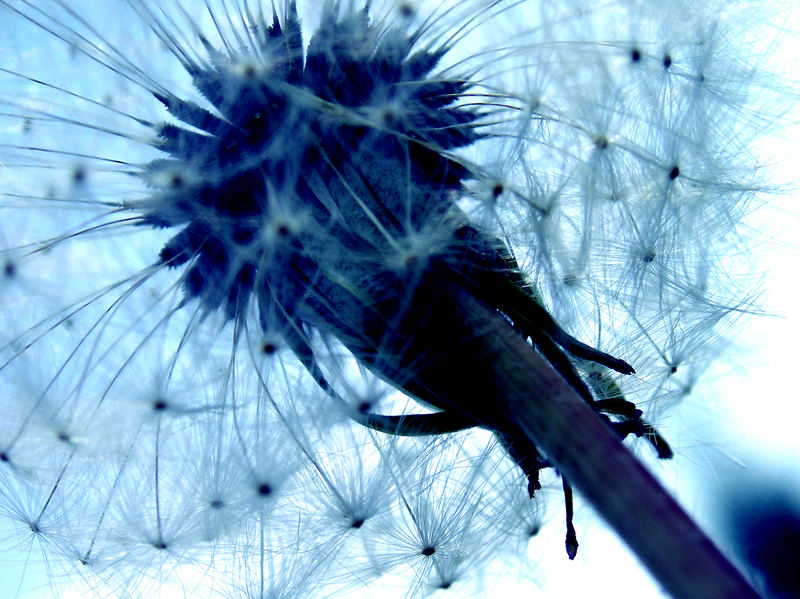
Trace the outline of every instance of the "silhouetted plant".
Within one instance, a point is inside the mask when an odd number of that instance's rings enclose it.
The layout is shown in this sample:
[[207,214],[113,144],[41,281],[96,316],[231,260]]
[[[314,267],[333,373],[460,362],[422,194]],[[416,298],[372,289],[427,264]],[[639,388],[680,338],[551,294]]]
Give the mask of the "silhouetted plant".
[[[752,597],[745,584],[703,538],[691,539],[690,524],[618,441],[645,438],[660,459],[673,452],[652,424],[663,409],[688,394],[721,345],[725,329],[753,300],[729,272],[739,224],[761,186],[750,141],[777,123],[779,105],[742,34],[757,24],[752,5],[682,2],[455,2],[309,3],[306,28],[291,1],[270,11],[258,0],[84,2],[0,0],[4,32],[2,74],[2,300],[0,475],[3,509],[52,565],[77,568],[121,593],[145,596],[179,583],[187,595],[263,597],[325,596],[400,576],[405,594],[467,593],[488,562],[519,555],[539,526],[540,471],[554,467],[563,475],[567,555],[575,557],[579,538],[571,523],[573,483],[621,533],[669,590],[679,596]],[[686,560],[714,566],[694,573],[680,570]]]

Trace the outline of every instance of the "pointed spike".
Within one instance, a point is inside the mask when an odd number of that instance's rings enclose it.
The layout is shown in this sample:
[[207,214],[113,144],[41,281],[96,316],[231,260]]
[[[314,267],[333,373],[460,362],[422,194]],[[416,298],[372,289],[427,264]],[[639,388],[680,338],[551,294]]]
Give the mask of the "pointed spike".
[[576,557],[579,545],[573,522],[574,511],[573,506],[573,492],[571,486],[562,475],[562,481],[565,500],[566,524],[565,546],[569,560],[573,560]]

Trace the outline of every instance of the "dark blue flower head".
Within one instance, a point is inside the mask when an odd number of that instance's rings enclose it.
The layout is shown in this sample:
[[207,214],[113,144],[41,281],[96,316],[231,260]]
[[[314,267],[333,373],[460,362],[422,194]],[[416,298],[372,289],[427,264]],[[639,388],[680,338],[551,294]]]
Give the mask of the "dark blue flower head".
[[[158,147],[171,157],[149,163],[149,174],[162,185],[158,196],[144,202],[146,224],[181,228],[161,250],[160,261],[170,267],[187,266],[183,284],[187,299],[199,299],[205,310],[223,309],[240,327],[244,308],[254,299],[263,332],[279,334],[316,380],[332,397],[338,395],[318,367],[311,340],[313,330],[334,337],[374,373],[438,412],[421,416],[388,416],[361,411],[352,418],[382,432],[410,435],[447,433],[476,426],[489,427],[528,477],[530,495],[538,488],[538,470],[548,464],[515,423],[499,413],[491,398],[495,386],[463,313],[462,293],[501,313],[600,412],[613,415],[620,436],[648,434],[661,457],[670,457],[669,447],[624,397],[591,390],[570,359],[596,362],[628,375],[634,371],[627,363],[582,344],[561,330],[523,279],[504,244],[473,227],[452,201],[471,172],[451,152],[480,140],[481,112],[458,101],[470,85],[465,79],[432,74],[447,48],[416,48],[418,35],[372,26],[367,9],[340,15],[330,6],[304,54],[296,12],[292,4],[284,20],[253,27],[254,49],[219,51],[201,37],[208,56],[203,62],[182,54],[183,65],[214,111],[161,91],[155,95],[181,123],[160,126]],[[578,546],[572,531],[568,546],[571,557]]]
[[[384,255],[391,239],[406,236],[409,228],[420,229],[431,217],[440,218],[450,206],[448,191],[457,189],[469,171],[443,154],[476,141],[477,111],[460,107],[456,101],[467,85],[462,79],[429,78],[445,49],[415,49],[415,37],[372,26],[366,9],[337,19],[331,11],[328,24],[315,34],[304,57],[298,16],[292,5],[282,24],[275,15],[270,26],[263,22],[252,30],[258,52],[220,52],[203,39],[209,58],[203,62],[185,56],[183,63],[198,90],[214,106],[214,112],[171,94],[159,92],[155,95],[181,123],[160,126],[158,147],[171,157],[150,163],[149,174],[163,182],[158,198],[146,203],[146,223],[158,226],[183,227],[161,250],[161,260],[172,268],[188,264],[184,285],[187,296],[199,298],[208,309],[224,308],[233,318],[255,292],[262,312],[275,313],[271,306],[277,301],[283,313],[294,314],[309,281],[321,277],[319,251],[330,253],[335,245]],[[374,194],[401,173],[409,179],[401,185],[412,194]]]

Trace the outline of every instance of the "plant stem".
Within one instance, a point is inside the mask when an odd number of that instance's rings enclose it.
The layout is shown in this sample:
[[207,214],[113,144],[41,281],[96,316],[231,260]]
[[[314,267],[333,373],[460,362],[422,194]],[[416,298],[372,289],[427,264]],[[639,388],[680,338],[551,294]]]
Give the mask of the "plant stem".
[[464,292],[460,299],[461,313],[487,350],[483,358],[493,365],[499,407],[508,418],[520,426],[557,469],[592,505],[629,546],[666,590],[677,599],[759,599],[759,595],[654,477],[622,443],[609,427],[563,378],[494,312]]

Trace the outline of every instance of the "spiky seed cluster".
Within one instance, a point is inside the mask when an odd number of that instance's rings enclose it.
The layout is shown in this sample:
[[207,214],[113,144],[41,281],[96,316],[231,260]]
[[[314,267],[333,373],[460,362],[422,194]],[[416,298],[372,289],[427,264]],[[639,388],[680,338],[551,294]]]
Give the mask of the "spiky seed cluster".
[[[305,57],[295,6],[291,5],[282,25],[277,18],[254,28],[254,49],[261,60],[221,54],[204,39],[210,63],[183,62],[199,92],[211,102],[220,116],[173,95],[155,94],[173,115],[204,134],[174,125],[160,126],[158,147],[172,158],[149,163],[148,170],[158,173],[206,172],[189,180],[168,176],[169,190],[134,207],[145,212],[143,224],[182,228],[160,251],[161,262],[173,268],[189,264],[183,279],[186,298],[199,298],[205,310],[221,308],[236,321],[253,296],[263,332],[278,331],[312,374],[319,370],[307,336],[311,328],[334,336],[375,373],[443,412],[428,418],[397,418],[393,433],[410,434],[449,432],[482,424],[495,431],[530,478],[530,494],[538,487],[540,457],[515,424],[469,396],[490,396],[492,388],[480,389],[476,377],[458,376],[471,359],[464,353],[471,332],[462,327],[458,305],[447,295],[460,286],[504,313],[583,393],[589,403],[595,400],[556,344],[584,359],[597,360],[628,375],[633,371],[628,364],[579,346],[565,336],[533,298],[500,240],[493,242],[470,226],[451,200],[471,171],[445,154],[478,140],[479,114],[456,103],[467,90],[464,80],[429,77],[447,48],[414,50],[416,35],[373,27],[367,9],[340,18],[331,9],[322,16],[329,25],[312,36]],[[625,421],[619,432],[656,435],[619,396]],[[463,349],[440,347],[442,339],[464,338]],[[386,418],[359,419],[387,433]],[[605,403],[603,409],[616,414],[620,410]],[[328,391],[329,383],[317,375],[318,382]],[[413,247],[416,236],[425,248]]]
[[[467,171],[441,153],[476,141],[475,112],[454,105],[466,86],[462,80],[427,79],[445,50],[414,49],[415,40],[398,31],[384,31],[372,25],[366,9],[340,19],[330,7],[322,17],[328,23],[315,34],[304,54],[299,21],[293,5],[282,24],[275,16],[270,27],[261,21],[253,29],[253,47],[246,53],[223,54],[204,40],[210,59],[207,63],[187,59],[184,65],[200,93],[212,103],[215,113],[167,92],[155,94],[173,116],[199,131],[176,125],[160,126],[158,147],[172,158],[150,162],[147,169],[154,179],[169,173],[166,190],[134,206],[144,213],[144,224],[183,228],[161,249],[161,261],[172,268],[191,262],[183,279],[187,297],[200,299],[207,309],[223,308],[234,318],[252,298],[257,303],[263,326],[282,331],[303,326],[304,302],[313,302],[318,287],[324,294],[338,270],[340,277],[365,277],[380,270],[365,264],[358,275],[341,271],[365,254],[382,256],[433,220],[441,220],[449,207],[448,191],[456,189]],[[383,193],[398,177],[406,182],[403,188]],[[336,319],[325,313],[325,325]]]
[[[622,1],[603,8],[497,2],[435,3],[431,14],[409,1],[362,8],[327,2],[306,45],[293,2],[271,16],[255,1],[192,3],[112,2],[141,33],[133,47],[94,25],[98,5],[0,0],[0,12],[28,35],[3,64],[2,129],[17,137],[0,150],[3,165],[0,290],[5,318],[0,373],[9,391],[0,428],[0,476],[4,511],[53,564],[82,565],[117,592],[154,593],[175,578],[194,595],[272,597],[322,595],[397,576],[408,594],[463,592],[490,559],[519,553],[519,540],[539,528],[538,504],[530,499],[547,462],[510,421],[497,413],[478,375],[483,367],[451,296],[464,291],[502,314],[621,435],[647,436],[662,458],[670,449],[633,404],[683,395],[708,361],[715,325],[743,300],[719,278],[717,258],[752,192],[745,142],[754,127],[742,118],[754,72],[719,52],[731,40],[709,10]],[[28,47],[67,43],[78,79],[31,70]],[[631,365],[590,346],[599,345],[635,363]],[[438,410],[424,413],[406,395]]]

